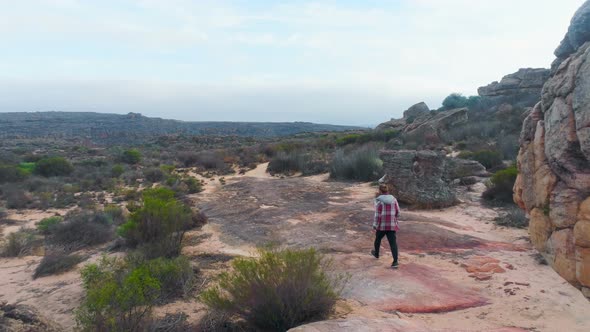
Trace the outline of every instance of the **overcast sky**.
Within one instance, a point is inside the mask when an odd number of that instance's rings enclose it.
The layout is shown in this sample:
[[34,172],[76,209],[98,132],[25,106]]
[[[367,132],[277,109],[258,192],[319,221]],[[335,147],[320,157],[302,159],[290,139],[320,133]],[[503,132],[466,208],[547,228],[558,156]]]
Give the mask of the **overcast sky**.
[[0,0],[0,112],[19,111],[88,111],[118,113],[139,112],[145,115],[195,121],[215,120],[238,121],[307,121],[323,123],[371,125],[396,117],[415,102],[424,101],[432,108],[438,108],[443,98],[450,93],[476,94],[478,88],[522,67],[548,67],[554,58],[553,53],[566,31],[573,13],[585,0],[469,0],[311,1],[213,0]]

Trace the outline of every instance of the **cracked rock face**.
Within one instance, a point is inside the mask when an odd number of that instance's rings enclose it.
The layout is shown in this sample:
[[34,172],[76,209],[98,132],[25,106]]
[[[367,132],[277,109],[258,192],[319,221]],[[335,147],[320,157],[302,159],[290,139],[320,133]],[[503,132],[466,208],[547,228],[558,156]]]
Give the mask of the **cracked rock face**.
[[585,294],[590,294],[590,225],[590,142],[590,1],[587,1],[576,13],[566,36],[557,50],[558,64],[543,88],[541,100],[524,122],[520,140],[520,149],[517,161],[519,173],[514,189],[514,201],[529,213],[531,217],[529,229],[533,245],[547,257],[549,262],[558,273],[572,284],[582,289]]
[[387,177],[387,181],[393,189],[393,194],[401,202],[417,208],[439,208],[451,206],[457,203],[457,199],[449,184],[444,179],[447,174],[446,157],[433,151],[423,150],[424,151],[402,150],[386,150],[381,152],[380,156],[383,161],[384,170]]
[[477,90],[479,95],[493,101],[497,105],[504,103],[522,107],[531,107],[540,99],[542,87],[550,76],[550,70],[542,68],[523,68],[514,73],[504,76],[500,82],[494,82]]

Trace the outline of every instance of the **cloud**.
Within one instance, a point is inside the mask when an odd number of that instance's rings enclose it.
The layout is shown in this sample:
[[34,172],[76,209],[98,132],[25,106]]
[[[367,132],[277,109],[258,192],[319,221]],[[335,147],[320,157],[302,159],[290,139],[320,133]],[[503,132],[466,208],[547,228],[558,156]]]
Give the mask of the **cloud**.
[[565,33],[571,17],[584,0],[501,0],[491,1],[459,0],[416,0],[352,2],[330,1],[273,2],[258,0],[247,1],[133,0],[123,1],[23,0],[4,7],[0,15],[0,80],[13,90],[0,90],[0,111],[36,109],[87,109],[119,112],[148,110],[155,115],[195,120],[220,116],[225,120],[253,119],[310,120],[339,123],[369,122],[374,123],[396,116],[413,103],[424,100],[433,108],[438,107],[443,97],[452,92],[475,94],[477,88],[523,67],[548,67],[553,58],[552,52]]

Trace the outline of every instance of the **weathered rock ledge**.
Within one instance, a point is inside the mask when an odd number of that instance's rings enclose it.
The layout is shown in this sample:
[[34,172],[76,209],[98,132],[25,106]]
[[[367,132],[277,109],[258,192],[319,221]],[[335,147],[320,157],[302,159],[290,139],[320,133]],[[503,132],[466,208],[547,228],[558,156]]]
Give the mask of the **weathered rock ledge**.
[[542,98],[524,122],[520,140],[520,149],[517,161],[519,173],[514,189],[514,201],[530,214],[529,234],[534,247],[545,255],[552,267],[566,280],[583,291],[586,296],[590,298],[590,79],[590,1],[587,1],[575,15],[567,35],[555,53],[559,61],[551,76],[543,87]]

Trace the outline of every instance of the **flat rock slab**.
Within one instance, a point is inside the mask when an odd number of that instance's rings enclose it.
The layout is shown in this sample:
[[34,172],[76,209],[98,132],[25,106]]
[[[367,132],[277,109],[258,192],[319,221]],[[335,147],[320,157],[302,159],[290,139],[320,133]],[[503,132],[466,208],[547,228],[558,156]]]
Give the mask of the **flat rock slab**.
[[436,313],[481,306],[487,304],[488,300],[477,292],[473,290],[452,282],[440,276],[438,271],[425,265],[413,263],[402,265],[397,269],[392,269],[382,260],[367,259],[367,257],[347,255],[338,255],[334,259],[337,266],[350,273],[350,279],[345,288],[344,297],[357,300],[366,305],[385,312],[398,311],[408,313]]
[[[289,330],[289,332],[330,332],[334,331],[345,332],[452,332],[457,330],[443,329],[438,329],[434,330],[419,324],[401,319],[390,318],[388,319],[376,319],[348,318],[350,319],[333,320],[317,322],[300,326]],[[497,329],[488,329],[460,330],[464,332],[476,331],[481,332],[525,332],[527,331],[519,328],[508,327]]]

